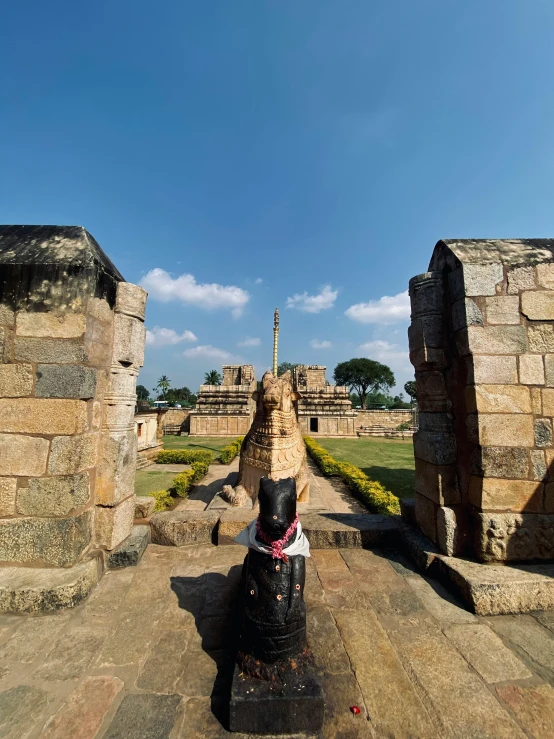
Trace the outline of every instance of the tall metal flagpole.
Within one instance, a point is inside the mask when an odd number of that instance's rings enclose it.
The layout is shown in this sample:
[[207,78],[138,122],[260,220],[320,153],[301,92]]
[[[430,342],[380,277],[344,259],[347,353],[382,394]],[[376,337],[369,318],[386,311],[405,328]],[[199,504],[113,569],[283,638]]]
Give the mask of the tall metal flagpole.
[[273,352],[273,375],[277,378],[278,364],[278,348],[279,326],[279,312],[277,307],[274,313],[274,326],[273,331],[274,335]]

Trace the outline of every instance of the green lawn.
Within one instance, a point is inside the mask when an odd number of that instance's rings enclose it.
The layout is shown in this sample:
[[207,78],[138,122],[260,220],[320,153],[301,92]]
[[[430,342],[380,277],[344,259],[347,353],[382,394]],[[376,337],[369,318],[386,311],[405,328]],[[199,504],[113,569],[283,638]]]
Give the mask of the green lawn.
[[177,472],[173,472],[157,470],[153,471],[143,470],[137,470],[135,480],[135,494],[138,496],[148,496],[151,492],[159,490],[166,490],[171,484]]
[[414,466],[413,446],[412,441],[378,438],[366,438],[344,439],[320,438],[314,435],[313,438],[331,454],[335,459],[353,464],[362,469],[369,478],[379,481],[389,490],[399,497],[412,497],[415,477]]
[[177,449],[204,449],[214,452],[214,457],[224,447],[231,443],[236,437],[195,437],[187,436],[165,435],[163,438],[163,445],[164,449],[176,450]]

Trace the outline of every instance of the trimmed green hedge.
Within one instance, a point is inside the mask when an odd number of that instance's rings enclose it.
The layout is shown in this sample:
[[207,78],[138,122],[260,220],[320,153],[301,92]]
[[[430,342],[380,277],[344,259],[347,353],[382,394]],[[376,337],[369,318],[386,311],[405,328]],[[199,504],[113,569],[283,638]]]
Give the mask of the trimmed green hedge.
[[238,437],[228,445],[223,448],[220,453],[220,461],[224,464],[228,464],[233,461],[240,452],[241,447],[244,437]]
[[165,510],[171,506],[174,502],[173,494],[181,498],[186,498],[191,487],[207,473],[209,468],[209,462],[205,459],[198,459],[191,464],[191,469],[183,471],[175,476],[170,487],[167,491],[163,490],[151,493],[152,496],[156,498],[155,512]]
[[184,449],[180,450],[163,450],[159,452],[155,460],[157,464],[192,464],[199,461],[205,462],[209,465],[213,460],[213,456],[211,452],[206,450],[191,450]]
[[377,513],[392,515],[400,513],[400,506],[398,497],[384,487],[381,483],[369,479],[363,471],[354,465],[344,462],[338,462],[326,450],[310,437],[303,437],[310,455],[324,474],[329,476],[338,475],[345,483],[369,508]]

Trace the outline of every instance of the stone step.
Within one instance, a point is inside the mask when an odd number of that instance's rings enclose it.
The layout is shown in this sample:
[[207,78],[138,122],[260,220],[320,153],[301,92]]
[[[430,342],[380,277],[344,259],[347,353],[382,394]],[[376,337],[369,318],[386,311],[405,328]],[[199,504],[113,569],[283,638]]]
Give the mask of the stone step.
[[149,542],[149,535],[150,531],[148,525],[135,525],[132,529],[131,534],[116,548],[107,554],[107,565],[109,569],[116,569],[131,566],[136,566],[142,557]]
[[220,513],[215,511],[204,511],[175,510],[156,513],[151,517],[150,522],[152,543],[156,544],[174,546],[184,546],[192,544],[206,544],[217,543],[217,530]]
[[34,568],[12,567],[0,568],[0,612],[22,613],[59,610],[76,606],[87,597],[102,575],[102,558],[100,552],[86,561],[70,568]]

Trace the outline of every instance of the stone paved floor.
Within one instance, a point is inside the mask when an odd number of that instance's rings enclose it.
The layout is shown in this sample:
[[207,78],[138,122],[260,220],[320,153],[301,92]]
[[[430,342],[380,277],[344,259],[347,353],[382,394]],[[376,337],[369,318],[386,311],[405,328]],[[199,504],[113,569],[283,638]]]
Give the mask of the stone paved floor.
[[[234,630],[233,603],[245,551],[240,546],[175,548],[150,545],[139,567],[107,573],[88,601],[71,611],[43,616],[0,616],[0,738],[42,737],[50,739],[217,739],[231,735],[224,729]],[[307,562],[306,600],[308,607],[309,639],[321,674],[327,706],[323,736],[327,739],[374,737],[492,738],[554,737],[554,612],[479,619],[461,608],[434,582],[420,577],[398,553],[359,550],[316,550]],[[354,703],[362,710],[358,717],[348,710]]]

